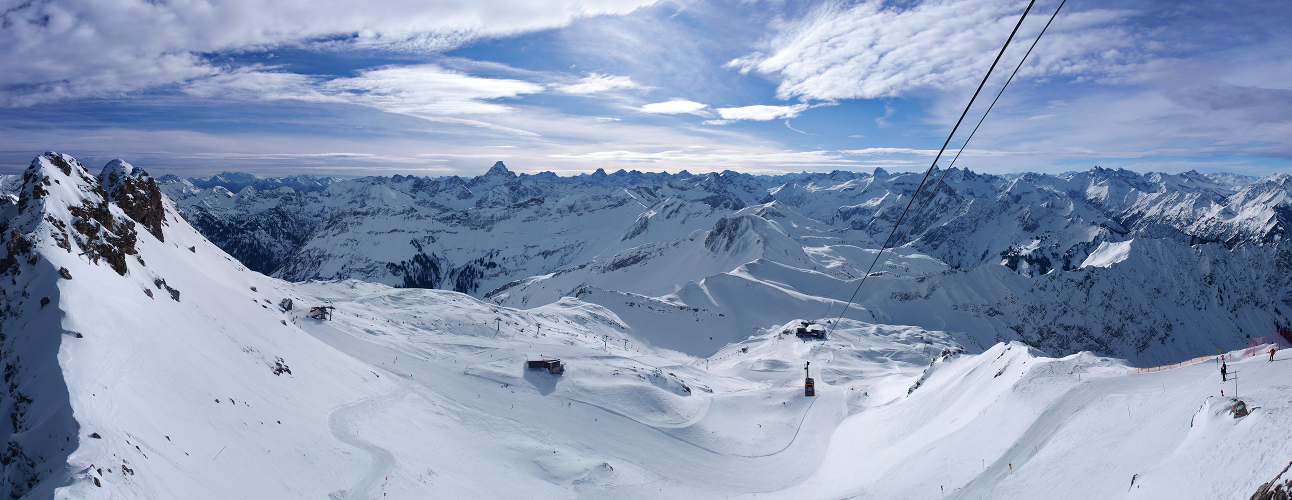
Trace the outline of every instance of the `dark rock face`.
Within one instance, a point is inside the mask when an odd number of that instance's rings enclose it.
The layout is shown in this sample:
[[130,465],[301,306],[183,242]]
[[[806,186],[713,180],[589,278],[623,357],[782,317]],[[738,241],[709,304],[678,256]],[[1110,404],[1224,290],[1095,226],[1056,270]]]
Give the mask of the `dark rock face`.
[[313,212],[290,199],[286,199],[282,203],[262,212],[246,213],[230,217],[215,213],[201,206],[188,206],[188,222],[212,242],[254,271],[270,274],[280,267],[288,256],[305,242],[319,222]]
[[18,266],[18,258],[29,253],[32,246],[31,242],[20,233],[18,229],[15,228],[11,230],[6,247],[7,253],[6,257],[0,260],[0,272],[7,274],[16,270]]
[[106,201],[102,201],[96,204],[86,199],[81,205],[69,207],[69,211],[74,217],[71,225],[75,230],[74,239],[89,259],[97,264],[100,259],[105,260],[114,271],[121,275],[125,275],[127,268],[125,256],[138,253],[135,248],[137,237],[134,220],[116,220],[111,214]]
[[142,169],[136,168],[120,160],[114,160],[106,165],[99,176],[99,181],[108,201],[117,204],[123,211],[161,241],[165,241],[162,226],[165,225],[165,212],[162,199],[162,194],[155,180]]
[[165,223],[165,213],[162,201],[162,194],[154,179],[139,180],[128,178],[118,186],[117,192],[112,195],[113,201],[128,215],[161,241],[165,240],[162,227]]
[[754,216],[738,216],[729,218],[725,217],[719,220],[706,237],[704,244],[707,249],[715,253],[721,253],[730,252],[744,234],[754,230]]

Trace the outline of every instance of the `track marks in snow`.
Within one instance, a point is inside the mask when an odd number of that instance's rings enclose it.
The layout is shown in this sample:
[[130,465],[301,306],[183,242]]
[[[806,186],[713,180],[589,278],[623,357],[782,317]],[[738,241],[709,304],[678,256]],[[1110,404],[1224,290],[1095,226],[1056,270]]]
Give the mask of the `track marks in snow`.
[[388,450],[364,440],[358,431],[354,430],[355,424],[364,419],[366,414],[395,403],[404,398],[408,391],[407,386],[401,385],[383,394],[362,399],[333,409],[328,415],[328,425],[331,432],[339,441],[364,451],[370,456],[369,469],[355,485],[342,493],[341,499],[362,499],[378,497],[377,492],[384,477],[389,476],[394,467],[395,461],[394,455]]

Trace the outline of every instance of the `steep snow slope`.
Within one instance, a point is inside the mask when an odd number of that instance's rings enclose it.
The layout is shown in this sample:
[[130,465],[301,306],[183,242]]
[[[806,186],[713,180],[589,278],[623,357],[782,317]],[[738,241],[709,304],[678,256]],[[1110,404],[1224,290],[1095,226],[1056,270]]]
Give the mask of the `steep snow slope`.
[[3,357],[9,386],[4,405],[13,409],[13,428],[2,431],[8,443],[3,491],[13,496],[49,497],[58,487],[57,497],[169,498],[184,497],[319,497],[347,486],[351,472],[363,461],[331,434],[325,418],[336,406],[388,390],[392,383],[285,322],[289,317],[271,305],[286,295],[281,284],[247,270],[183,223],[168,200],[151,200],[165,203],[164,242],[107,200],[99,182],[71,157],[49,153],[37,158],[25,175],[18,205],[6,212],[10,257],[18,260],[6,267]]

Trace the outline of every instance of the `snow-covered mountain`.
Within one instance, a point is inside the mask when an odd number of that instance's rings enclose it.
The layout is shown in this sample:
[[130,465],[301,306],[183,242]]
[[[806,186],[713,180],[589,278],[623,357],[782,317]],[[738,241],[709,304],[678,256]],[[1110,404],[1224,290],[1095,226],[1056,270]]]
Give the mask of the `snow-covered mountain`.
[[[1018,341],[979,347],[974,332],[888,324],[865,319],[873,309],[832,322],[829,339],[804,341],[789,333],[798,321],[767,323],[785,299],[813,307],[828,303],[829,292],[809,295],[795,287],[850,285],[848,265],[865,257],[870,238],[811,225],[802,213],[769,201],[720,213],[692,203],[649,203],[660,208],[617,252],[638,248],[637,236],[673,231],[657,254],[600,275],[671,260],[700,274],[755,258],[664,295],[650,296],[591,286],[544,304],[515,309],[457,292],[348,280],[287,282],[248,269],[196,231],[150,175],[122,161],[109,164],[97,177],[70,156],[46,152],[22,175],[0,179],[3,200],[0,239],[0,355],[4,376],[0,493],[15,498],[347,498],[647,497],[904,498],[946,495],[953,498],[1247,497],[1285,472],[1292,365],[1282,351],[1272,361],[1229,351],[1228,368],[1241,382],[1217,380],[1213,361],[1131,376],[1126,362],[1082,352],[1054,359]],[[910,295],[942,276],[1022,290],[1064,270],[1032,278],[1000,264],[961,271],[914,248],[904,248],[876,282]],[[1135,241],[1103,242],[1085,260],[1095,295],[1107,293],[1098,274],[1193,252],[1222,260],[1243,249],[1279,246],[1160,243],[1142,246]],[[726,330],[716,310],[730,311],[758,329],[735,343],[711,338]],[[1230,398],[1236,385],[1252,414],[1234,419]],[[527,360],[560,358],[564,373],[529,368]],[[327,321],[306,316],[311,305],[335,307]],[[681,232],[680,216],[704,221],[705,229]],[[556,275],[536,278],[508,290],[538,289]],[[804,397],[804,367],[807,362],[817,395]],[[644,301],[617,309],[598,305],[625,298]],[[950,311],[924,307],[925,316],[955,318]],[[1228,263],[1202,272],[1233,272]]]
[[[222,187],[227,190],[236,192],[250,186],[262,191],[270,191],[283,187],[287,187],[297,191],[317,191],[325,189],[332,183],[341,180],[336,177],[323,177],[305,174],[283,177],[261,178],[245,173],[228,171],[209,177],[190,177],[186,180],[198,188],[207,188]],[[163,182],[176,182],[178,178],[171,176],[163,176]]]
[[[576,295],[626,315],[666,308],[688,309],[716,338],[707,346],[664,345],[700,355],[796,317],[838,315],[917,187],[921,174],[831,172],[770,177],[727,172],[703,175],[620,173],[568,177],[513,174],[500,161],[481,177],[433,179],[397,176],[337,181],[320,191],[203,188],[175,179],[160,184],[199,231],[253,269],[292,281],[311,279],[357,279],[397,286],[456,290],[508,306],[533,307]],[[1143,363],[1163,362],[1237,344],[1292,323],[1292,288],[1280,277],[1292,269],[1292,254],[1283,240],[1292,214],[1292,176],[1278,175],[1260,179],[1224,174],[1146,174],[1097,168],[1082,173],[1001,177],[954,169],[934,172],[941,181],[911,229],[894,235],[897,253],[860,292],[848,318],[965,332],[981,346],[1017,339],[1059,354],[1087,350]],[[746,307],[751,293],[763,297],[757,308]],[[679,328],[660,320],[661,330]]]

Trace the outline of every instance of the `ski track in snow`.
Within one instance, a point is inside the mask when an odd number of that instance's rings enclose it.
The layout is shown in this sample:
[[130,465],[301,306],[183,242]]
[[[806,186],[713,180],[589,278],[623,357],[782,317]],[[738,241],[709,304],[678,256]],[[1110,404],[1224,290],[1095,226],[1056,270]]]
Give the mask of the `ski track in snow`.
[[403,398],[408,392],[408,388],[402,384],[386,393],[362,399],[333,409],[328,415],[328,425],[332,435],[342,442],[364,451],[371,458],[368,470],[341,498],[352,500],[379,498],[376,493],[383,478],[389,476],[395,462],[395,457],[389,450],[360,438],[358,431],[354,431],[355,423],[361,422],[363,413],[372,411],[378,407],[388,405]]

